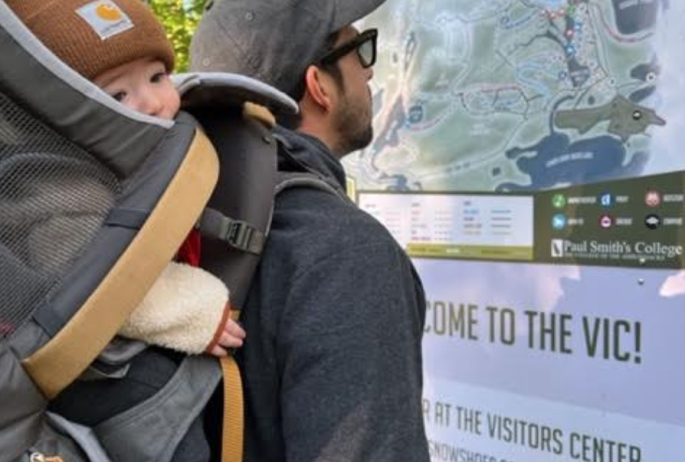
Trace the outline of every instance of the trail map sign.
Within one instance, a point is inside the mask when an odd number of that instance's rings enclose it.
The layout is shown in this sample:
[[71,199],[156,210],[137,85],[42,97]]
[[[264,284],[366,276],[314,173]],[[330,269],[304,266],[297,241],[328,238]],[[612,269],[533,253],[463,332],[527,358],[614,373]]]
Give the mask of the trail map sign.
[[411,255],[424,281],[429,304],[424,339],[424,413],[433,461],[522,462],[677,462],[685,460],[680,442],[685,438],[685,360],[685,289],[683,217],[685,197],[685,2],[674,0],[390,0],[360,27],[378,27],[380,48],[373,83],[375,143],[346,161],[352,193],[362,208],[381,220]]

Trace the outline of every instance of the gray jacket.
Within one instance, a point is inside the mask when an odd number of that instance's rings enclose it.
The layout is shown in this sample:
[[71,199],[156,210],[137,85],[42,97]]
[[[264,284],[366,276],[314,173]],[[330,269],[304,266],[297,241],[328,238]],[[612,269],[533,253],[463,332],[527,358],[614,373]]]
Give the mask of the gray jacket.
[[[369,215],[350,202],[323,190],[298,187],[286,190],[277,196],[270,237],[247,300],[242,318],[248,334],[245,346],[236,353],[244,375],[246,402],[246,462],[307,462],[320,461],[371,462],[429,462],[421,410],[422,380],[421,342],[425,313],[425,298],[421,282],[410,260],[385,228]],[[290,143],[289,153],[279,152],[279,170],[308,170],[343,188],[345,176],[342,166],[318,139],[279,128],[276,132]]]

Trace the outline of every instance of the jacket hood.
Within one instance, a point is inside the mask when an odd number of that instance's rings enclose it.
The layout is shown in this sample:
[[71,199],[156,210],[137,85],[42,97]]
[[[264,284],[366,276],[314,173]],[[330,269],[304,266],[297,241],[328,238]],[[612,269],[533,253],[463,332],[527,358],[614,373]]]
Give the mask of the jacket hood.
[[346,188],[346,174],[341,163],[332,153],[320,139],[300,132],[296,132],[282,127],[276,127],[274,130],[275,134],[283,141],[286,148],[292,159],[279,159],[280,162],[296,161],[301,169],[315,174],[319,176],[323,174],[336,182],[345,190]]

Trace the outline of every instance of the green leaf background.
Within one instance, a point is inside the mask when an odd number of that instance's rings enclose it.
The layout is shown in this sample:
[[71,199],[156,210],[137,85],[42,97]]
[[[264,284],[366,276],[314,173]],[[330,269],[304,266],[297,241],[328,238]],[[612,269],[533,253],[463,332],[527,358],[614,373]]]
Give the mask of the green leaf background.
[[146,2],[164,26],[168,36],[173,45],[176,55],[176,65],[175,72],[182,72],[188,70],[189,58],[189,47],[192,36],[202,15],[207,0],[147,0]]

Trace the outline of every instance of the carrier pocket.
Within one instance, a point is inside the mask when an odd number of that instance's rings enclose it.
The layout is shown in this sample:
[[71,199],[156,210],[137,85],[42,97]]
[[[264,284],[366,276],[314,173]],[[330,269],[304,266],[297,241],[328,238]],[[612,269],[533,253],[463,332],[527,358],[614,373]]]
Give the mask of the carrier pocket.
[[71,422],[55,414],[47,412],[37,440],[16,462],[112,462],[106,453],[90,428]]

